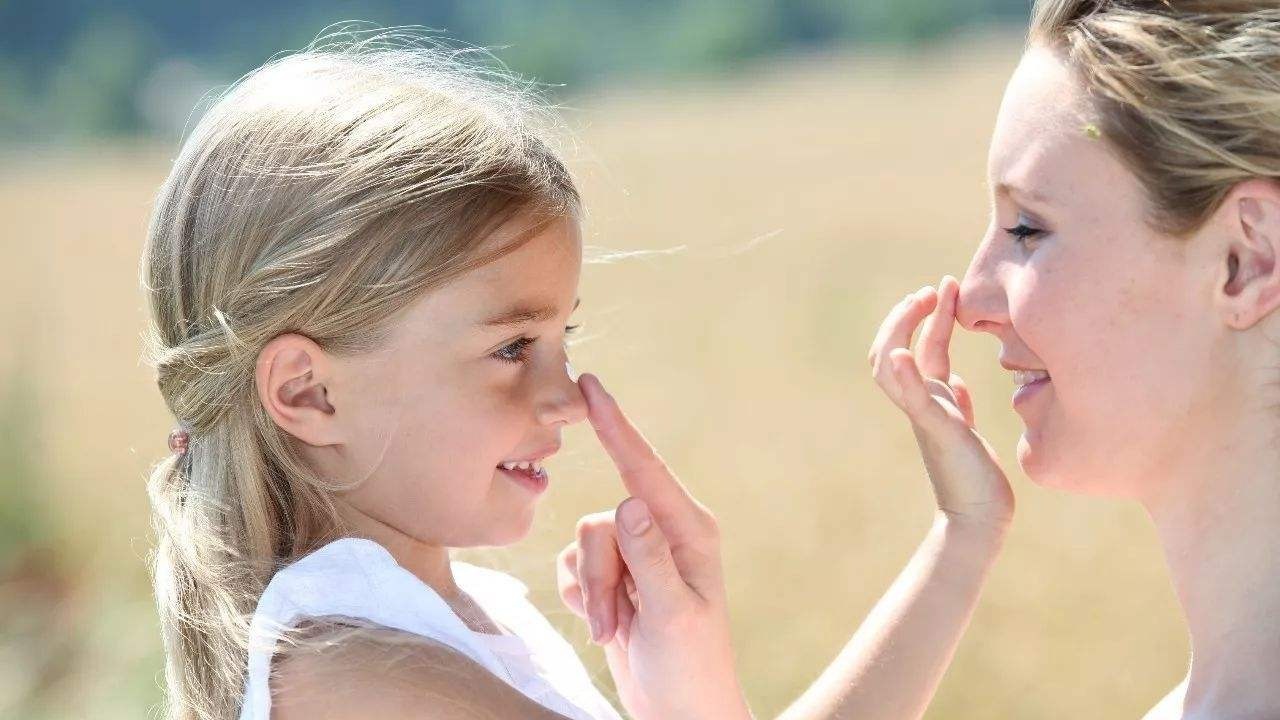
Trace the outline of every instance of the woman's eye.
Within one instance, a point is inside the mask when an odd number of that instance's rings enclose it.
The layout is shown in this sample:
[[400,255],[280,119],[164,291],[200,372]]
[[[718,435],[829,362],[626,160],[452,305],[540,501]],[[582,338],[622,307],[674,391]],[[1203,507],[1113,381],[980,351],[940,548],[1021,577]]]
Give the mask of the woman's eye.
[[1015,242],[1022,243],[1042,235],[1045,231],[1042,229],[1030,224],[1021,217],[1019,217],[1019,221],[1015,226],[1008,228],[1002,228],[1002,230],[1014,238]]

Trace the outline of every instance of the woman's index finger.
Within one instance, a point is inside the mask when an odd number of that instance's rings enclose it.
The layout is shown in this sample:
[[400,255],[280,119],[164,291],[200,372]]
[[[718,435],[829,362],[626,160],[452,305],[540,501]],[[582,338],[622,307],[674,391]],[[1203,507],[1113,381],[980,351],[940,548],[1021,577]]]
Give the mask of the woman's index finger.
[[950,375],[950,364],[949,349],[955,323],[956,297],[958,290],[958,283],[952,276],[945,276],[939,286],[936,306],[926,319],[919,338],[918,362],[921,373],[926,377],[946,382]]

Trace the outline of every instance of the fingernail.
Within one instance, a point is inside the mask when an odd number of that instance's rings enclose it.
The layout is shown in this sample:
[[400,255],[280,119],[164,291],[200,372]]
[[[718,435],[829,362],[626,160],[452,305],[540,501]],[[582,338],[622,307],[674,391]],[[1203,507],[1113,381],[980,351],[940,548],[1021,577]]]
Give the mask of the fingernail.
[[612,398],[612,395],[608,391],[599,377],[591,373],[583,373],[582,377],[590,376],[600,394],[607,398]]
[[651,517],[647,507],[642,501],[637,499],[627,503],[632,509],[624,509],[623,525],[629,534],[636,536],[643,534],[651,526]]
[[600,621],[593,616],[589,620],[592,641],[598,643],[599,643],[603,635]]

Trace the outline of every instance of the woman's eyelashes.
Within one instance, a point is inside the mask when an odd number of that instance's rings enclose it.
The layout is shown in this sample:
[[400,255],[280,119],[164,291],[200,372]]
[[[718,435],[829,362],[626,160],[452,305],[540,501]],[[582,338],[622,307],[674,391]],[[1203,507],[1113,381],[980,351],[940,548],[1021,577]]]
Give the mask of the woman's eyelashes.
[[1038,224],[1021,214],[1018,215],[1016,226],[1001,229],[1013,238],[1016,243],[1025,243],[1041,236],[1046,232]]
[[[537,341],[537,337],[522,336],[503,346],[490,356],[505,363],[522,363],[528,360],[527,350]],[[565,326],[565,334],[569,335],[579,329],[579,325]]]

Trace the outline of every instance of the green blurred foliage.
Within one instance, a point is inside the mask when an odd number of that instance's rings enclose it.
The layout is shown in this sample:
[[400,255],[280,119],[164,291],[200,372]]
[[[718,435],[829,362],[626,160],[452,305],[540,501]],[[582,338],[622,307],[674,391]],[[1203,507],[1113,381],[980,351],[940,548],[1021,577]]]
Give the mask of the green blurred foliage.
[[577,93],[622,77],[663,77],[736,71],[746,61],[778,53],[857,43],[914,43],[932,41],[965,26],[998,22],[1023,23],[1031,0],[656,0],[641,3],[622,0],[392,0],[261,3],[244,0],[180,3],[157,0],[128,0],[107,6],[87,0],[17,0],[0,6],[0,141],[68,139],[176,132],[146,115],[140,91],[152,73],[167,60],[190,62],[206,71],[209,81],[196,95],[230,81],[282,50],[303,47],[330,24],[352,21],[428,27],[459,41],[494,48],[505,63],[522,75]]

